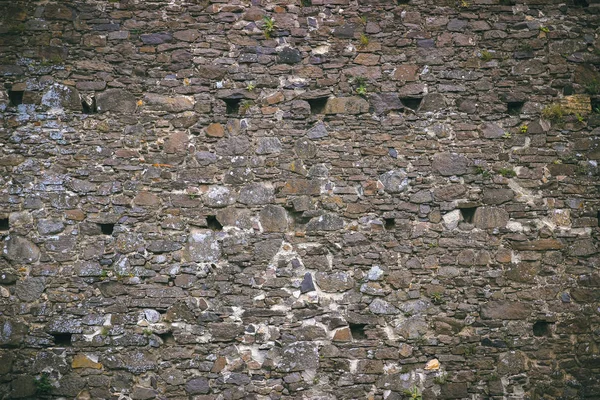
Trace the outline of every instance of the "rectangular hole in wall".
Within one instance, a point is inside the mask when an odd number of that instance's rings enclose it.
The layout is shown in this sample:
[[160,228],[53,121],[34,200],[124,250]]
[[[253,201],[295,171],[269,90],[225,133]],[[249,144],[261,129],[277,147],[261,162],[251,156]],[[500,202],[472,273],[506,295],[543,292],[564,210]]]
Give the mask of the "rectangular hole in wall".
[[574,5],[578,7],[588,7],[590,3],[589,4],[589,0],[574,0]]
[[513,115],[519,115],[524,105],[524,102],[518,102],[514,101],[516,102],[507,102],[507,110],[508,114]]
[[232,98],[228,99],[223,99],[223,100],[226,104],[226,113],[229,115],[238,115],[239,113],[241,99],[235,99]]
[[8,231],[9,229],[9,219],[7,218],[0,218],[0,231]]
[[165,332],[167,333],[158,334],[156,335],[160,337],[164,344],[173,344],[175,343],[175,339],[172,332]]
[[597,98],[591,98],[590,102],[591,104],[592,112],[599,113],[600,113],[600,97],[595,97]]
[[56,334],[52,334],[54,341],[55,346],[71,346],[72,344],[72,333],[54,333]]
[[218,220],[215,215],[208,215],[207,217],[206,215],[207,227],[210,229],[214,231],[220,231],[224,230],[222,225]]
[[23,103],[23,99],[24,91],[15,91],[11,90],[7,92],[9,97],[9,102],[11,106],[17,106]]
[[318,97],[320,98],[307,99],[308,104],[309,103],[311,111],[311,114],[323,114],[328,100],[328,97]]
[[598,211],[597,214],[597,224],[600,228],[600,211]]
[[367,339],[367,336],[365,332],[366,324],[354,324],[350,323],[349,326],[352,336],[353,340],[362,340]]
[[395,219],[393,218],[384,218],[384,225],[386,230],[394,230],[396,226]]
[[477,208],[478,207],[468,207],[466,208],[460,208],[460,210],[463,220],[468,223],[472,223],[475,212]]
[[81,100],[83,114],[96,114],[97,112],[96,100],[94,96],[90,97],[90,98]]
[[101,223],[97,225],[100,227],[102,234],[107,235],[112,235],[114,229],[114,225],[116,224],[110,223]]
[[422,99],[423,98],[400,98],[401,102],[405,107],[416,111],[419,107],[421,103]]
[[542,321],[536,321],[533,326],[533,332],[534,336],[539,337],[550,337],[551,335],[551,326],[552,324],[546,321],[540,320]]
[[400,5],[405,5],[410,3],[410,0],[397,0],[397,4]]

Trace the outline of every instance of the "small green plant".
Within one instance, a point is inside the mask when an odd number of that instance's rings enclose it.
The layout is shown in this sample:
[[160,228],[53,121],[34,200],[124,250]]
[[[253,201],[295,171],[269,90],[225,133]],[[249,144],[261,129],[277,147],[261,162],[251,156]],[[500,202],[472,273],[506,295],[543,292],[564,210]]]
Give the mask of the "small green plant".
[[367,22],[367,17],[365,16],[360,16],[359,18],[360,22],[362,25],[366,25],[368,21]]
[[600,106],[596,107],[593,109],[594,114],[595,113],[600,114]]
[[303,7],[307,7],[312,6],[312,0],[301,0],[301,4]]
[[153,334],[153,331],[150,329],[147,328],[142,331],[142,332],[144,336],[149,336]]
[[498,172],[501,176],[509,178],[514,177],[517,175],[515,171],[511,168],[505,167],[504,168],[500,168]]
[[575,114],[578,121],[579,122],[584,122],[585,119],[584,118],[580,113],[577,113]]
[[256,84],[255,84],[252,82],[251,82],[247,84],[246,89],[250,92],[254,91],[255,87],[256,89]]
[[547,33],[551,30],[549,28],[544,26],[540,26],[539,28],[540,32]]
[[250,100],[246,100],[241,103],[239,108],[239,112],[241,115],[245,115],[254,104],[254,102]]
[[263,17],[263,30],[264,36],[268,39],[270,39],[275,30],[275,23],[274,19],[268,16],[264,16],[266,17]]
[[103,336],[108,336],[109,332],[110,331],[108,327],[102,327],[100,331],[100,335]]
[[39,394],[45,395],[46,394],[50,394],[53,388],[53,387],[50,381],[49,376],[47,373],[42,373],[39,378],[37,378],[34,382],[35,387],[36,389],[36,393]]
[[528,125],[525,124],[520,127],[520,131],[521,133],[526,134],[528,131]]
[[465,356],[469,356],[475,354],[476,349],[476,345],[472,344],[468,345],[467,344],[464,348],[464,354]]
[[559,159],[557,159],[552,162],[552,163],[556,165],[563,164],[563,161]]
[[101,272],[100,277],[101,280],[105,280],[108,276],[108,270],[103,269]]
[[600,80],[596,79],[593,79],[585,85],[585,89],[588,94],[595,95],[600,94]]
[[483,61],[487,62],[493,59],[493,57],[492,53],[486,50],[482,50],[480,53],[480,59]]
[[408,397],[409,399],[416,400],[422,400],[422,396],[417,386],[415,385],[413,385],[410,390],[405,391],[405,393]]
[[491,176],[490,171],[481,166],[475,166],[475,173],[476,175],[480,175],[485,179],[489,178]]
[[512,138],[512,134],[509,132],[505,132],[502,137],[505,139],[509,139]]
[[542,117],[552,122],[562,122],[565,115],[565,111],[560,104],[554,103],[542,109]]
[[430,297],[433,303],[437,305],[443,304],[443,301],[442,294],[438,292],[433,292]]
[[360,45],[359,46],[360,48],[364,48],[368,46],[369,44],[369,37],[363,33],[361,33],[359,41],[360,41]]
[[350,83],[354,85],[355,87],[355,92],[359,95],[364,97],[367,93],[367,80],[365,77],[357,76],[350,79]]
[[441,385],[445,384],[447,381],[448,374],[445,372],[443,372],[438,375],[434,377],[434,383]]

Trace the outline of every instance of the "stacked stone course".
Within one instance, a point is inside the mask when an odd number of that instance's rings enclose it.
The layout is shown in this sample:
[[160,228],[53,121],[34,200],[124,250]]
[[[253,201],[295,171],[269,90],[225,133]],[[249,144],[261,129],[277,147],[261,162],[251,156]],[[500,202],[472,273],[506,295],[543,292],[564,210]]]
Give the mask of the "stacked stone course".
[[600,399],[600,195],[600,2],[596,0],[172,0],[2,1],[0,33],[0,240],[0,399],[407,399]]

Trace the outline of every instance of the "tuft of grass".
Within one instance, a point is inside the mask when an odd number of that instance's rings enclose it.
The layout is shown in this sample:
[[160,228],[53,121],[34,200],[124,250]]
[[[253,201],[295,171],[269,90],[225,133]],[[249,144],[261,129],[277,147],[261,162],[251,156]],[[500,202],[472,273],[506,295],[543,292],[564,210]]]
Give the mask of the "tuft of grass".
[[405,395],[406,395],[410,398],[408,399],[417,400],[422,400],[422,395],[416,385],[413,385],[410,390],[405,391]]
[[275,30],[275,20],[269,16],[265,16],[264,18],[263,16],[263,31],[264,35],[267,39],[271,38]]
[[153,331],[150,329],[147,328],[142,331],[142,332],[144,336],[149,336],[153,334]]
[[547,33],[551,30],[549,28],[544,26],[540,26],[539,28],[540,32]]
[[542,117],[552,122],[562,122],[564,117],[567,114],[560,104],[554,103],[542,109]]
[[493,57],[492,53],[486,50],[482,50],[480,53],[480,59],[483,61],[487,62],[492,60],[493,58]]
[[481,166],[475,166],[475,174],[477,175],[481,175],[483,179],[486,179],[490,177],[491,176],[490,171]]
[[47,373],[42,373],[40,377],[35,380],[34,383],[36,389],[36,393],[39,394],[45,395],[46,394],[50,394],[53,388],[53,387],[50,381],[49,376]]
[[364,48],[368,46],[369,42],[369,37],[363,33],[361,33],[359,40],[359,46],[360,48]]
[[528,131],[528,125],[525,124],[520,127],[520,131],[521,133],[526,134]]
[[517,175],[515,171],[511,168],[507,167],[504,167],[499,169],[498,173],[502,176],[507,178],[511,178],[516,176]]
[[248,111],[254,104],[254,102],[250,100],[246,100],[241,103],[239,108],[239,112],[241,115],[245,115]]
[[255,87],[256,89],[256,84],[255,84],[252,82],[251,82],[247,84],[246,89],[250,92],[254,91]]
[[448,374],[445,372],[442,373],[434,377],[434,383],[441,385],[445,384],[447,381]]
[[433,303],[437,305],[443,304],[444,300],[443,302],[442,294],[438,292],[433,292],[430,297]]
[[593,79],[585,85],[586,94],[587,93],[591,95],[595,95],[600,94],[600,80],[598,79]]
[[505,132],[503,136],[501,136],[505,139],[509,139],[512,138],[512,134],[509,132]]

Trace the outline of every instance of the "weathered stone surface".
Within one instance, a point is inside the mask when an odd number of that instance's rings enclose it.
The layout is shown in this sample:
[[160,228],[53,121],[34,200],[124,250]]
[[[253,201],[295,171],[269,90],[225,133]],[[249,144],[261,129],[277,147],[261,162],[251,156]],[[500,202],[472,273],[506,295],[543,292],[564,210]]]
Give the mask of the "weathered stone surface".
[[16,287],[15,293],[19,299],[25,302],[31,302],[37,300],[45,290],[45,279],[40,277],[31,277],[22,281],[18,281]]
[[143,103],[152,109],[174,113],[186,111],[194,109],[195,102],[193,97],[189,96],[181,96],[173,97],[149,93],[144,96]]
[[122,113],[126,114],[133,113],[136,109],[137,105],[135,96],[126,90],[120,89],[109,89],[96,95],[96,106],[99,113],[107,112]]
[[438,153],[433,156],[432,163],[432,167],[435,171],[441,175],[445,176],[458,175],[462,175],[467,172],[468,160],[467,158],[459,154],[455,153]]
[[283,207],[279,206],[271,205],[266,205],[260,212],[260,220],[262,228],[266,232],[283,232],[287,231],[288,227],[287,212]]
[[188,381],[185,386],[185,389],[188,394],[191,395],[205,394],[210,393],[210,387],[209,382],[206,378],[198,377],[200,378],[195,378]]
[[496,207],[478,207],[475,212],[473,218],[473,222],[476,227],[480,229],[499,228],[505,227],[508,222],[509,218],[509,214],[504,209]]
[[77,89],[59,84],[54,84],[44,93],[41,99],[41,103],[45,106],[51,108],[63,108],[74,111],[81,111],[82,107],[81,101]]
[[16,263],[30,264],[38,261],[40,257],[40,249],[34,243],[23,237],[12,235],[4,239],[3,255],[9,260]]
[[282,147],[281,143],[278,138],[272,137],[263,137],[258,139],[256,151],[257,154],[274,154],[278,153],[282,151]]
[[531,306],[525,303],[509,301],[491,301],[481,305],[481,317],[484,319],[501,319],[514,320],[525,319],[531,314]]
[[440,93],[431,93],[424,96],[419,107],[419,111],[424,112],[431,112],[443,110],[447,107],[447,102],[445,96]]
[[219,243],[213,232],[209,230],[199,230],[190,234],[185,249],[186,258],[190,261],[199,262],[217,262],[221,254],[221,248]]
[[296,64],[302,61],[300,50],[289,47],[284,47],[278,54],[278,62],[285,64]]
[[242,187],[240,191],[238,200],[240,203],[252,206],[253,205],[264,205],[272,202],[274,197],[274,192],[273,188],[269,185],[257,183],[253,183]]
[[5,347],[16,347],[20,345],[24,340],[25,336],[28,332],[28,327],[25,323],[20,322],[13,318],[9,319],[5,317],[0,318],[0,346]]
[[330,98],[327,102],[325,108],[325,114],[360,114],[368,112],[369,108],[369,103],[365,99],[358,97],[340,97],[338,98]]
[[278,370],[285,372],[316,370],[319,364],[319,352],[317,343],[301,341],[290,343],[284,346],[282,354],[282,358],[278,366]]
[[344,222],[342,218],[335,214],[327,213],[320,216],[312,218],[306,225],[306,232],[330,231],[334,231],[342,229],[344,225]]
[[315,276],[317,284],[322,291],[327,292],[341,292],[345,291],[354,287],[355,283],[354,279],[344,272],[340,272],[329,274],[321,272],[317,272]]
[[327,130],[325,124],[321,123],[317,123],[317,124],[307,131],[307,137],[310,139],[317,139],[321,138],[326,137],[329,135]]
[[391,193],[400,193],[406,190],[409,185],[409,181],[407,173],[402,169],[397,170],[392,170],[385,173],[380,176],[379,179],[384,186],[386,192]]
[[505,132],[505,130],[501,127],[493,123],[485,123],[482,127],[482,133],[484,138],[492,139],[496,138],[500,138],[504,136]]
[[514,192],[510,189],[486,189],[483,194],[483,203],[488,204],[496,205],[504,203],[511,201],[514,197]]

